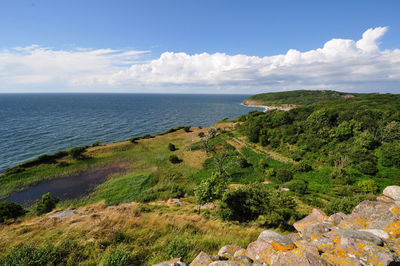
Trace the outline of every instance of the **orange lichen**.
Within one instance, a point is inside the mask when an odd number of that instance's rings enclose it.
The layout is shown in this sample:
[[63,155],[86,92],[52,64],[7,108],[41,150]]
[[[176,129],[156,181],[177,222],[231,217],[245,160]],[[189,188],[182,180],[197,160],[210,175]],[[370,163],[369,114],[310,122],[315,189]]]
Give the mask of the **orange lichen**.
[[385,231],[388,232],[390,238],[395,239],[399,237],[400,235],[400,221],[398,220],[386,226]]
[[395,215],[399,215],[400,213],[400,205],[398,206],[396,206],[390,209],[391,213]]
[[274,241],[272,243],[272,248],[277,251],[289,251],[295,248],[296,247],[292,244],[293,245],[283,245],[278,242]]

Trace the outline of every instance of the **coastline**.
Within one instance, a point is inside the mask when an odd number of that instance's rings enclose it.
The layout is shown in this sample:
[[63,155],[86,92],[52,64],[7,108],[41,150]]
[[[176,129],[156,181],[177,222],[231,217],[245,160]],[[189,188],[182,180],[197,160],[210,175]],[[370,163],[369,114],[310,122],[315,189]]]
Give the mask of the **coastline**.
[[266,109],[263,111],[265,112],[269,110],[279,110],[288,111],[294,108],[294,106],[273,106],[261,105],[257,105],[257,104],[247,100],[244,101],[240,104],[247,107],[253,107],[262,108]]

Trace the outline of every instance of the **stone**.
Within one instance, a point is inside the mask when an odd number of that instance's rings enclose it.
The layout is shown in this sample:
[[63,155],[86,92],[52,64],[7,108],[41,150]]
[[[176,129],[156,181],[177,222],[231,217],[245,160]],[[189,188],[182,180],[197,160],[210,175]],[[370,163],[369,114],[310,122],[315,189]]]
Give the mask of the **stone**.
[[230,257],[232,257],[235,253],[237,251],[242,249],[242,247],[236,244],[229,244],[231,245],[227,245],[221,248],[218,253],[219,256]]
[[339,237],[343,238],[347,238],[365,241],[370,242],[376,245],[383,245],[382,239],[369,232],[356,230],[352,229],[338,229],[336,232]]
[[[391,223],[392,221],[396,220],[396,216],[389,210],[392,206],[391,204],[375,201],[371,201],[365,200],[367,201],[363,201],[354,208],[352,215],[358,215],[364,218],[368,222],[364,226],[365,228],[376,229],[384,229],[380,227],[377,228],[376,226],[384,226]],[[372,227],[367,225],[373,223],[374,223],[375,228],[370,228]]]
[[314,266],[327,265],[327,263],[323,260],[317,256],[313,254],[306,251],[299,255],[292,252],[291,252],[284,254],[280,254],[271,259],[271,263],[270,264],[271,266],[286,265],[293,265],[302,266],[300,265],[309,266]]
[[377,197],[377,201],[380,202],[392,204],[396,203],[395,202],[394,200],[386,196],[382,195]]
[[216,205],[213,203],[208,203],[201,205],[197,206],[197,210],[198,208],[203,209],[208,209],[212,210],[216,209]]
[[242,263],[246,263],[250,264],[253,263],[253,260],[248,257],[244,255],[240,256],[237,256],[232,259],[232,261]]
[[334,249],[335,245],[335,244],[332,240],[328,238],[321,237],[313,240],[312,242],[320,252],[326,252],[330,250]]
[[258,238],[258,240],[268,241],[270,240],[274,241],[278,243],[284,247],[288,247],[292,250],[295,246],[293,242],[287,237],[275,232],[271,230],[263,230],[265,231],[261,232]]
[[211,263],[213,262],[211,258],[208,254],[204,252],[200,252],[197,256],[189,265],[190,266],[207,266]]
[[322,222],[323,220],[328,218],[326,214],[322,211],[316,208],[315,207],[312,211],[312,213],[299,221],[295,222],[293,225],[297,231],[302,232],[302,229],[305,227],[313,224]]
[[[232,261],[215,261],[208,265],[211,266],[239,266],[239,265],[238,263],[236,263]],[[244,266],[251,266],[251,264],[239,264]]]
[[247,250],[242,248],[242,249],[236,251],[233,256],[236,257],[246,255],[247,251]]
[[346,218],[348,216],[345,214],[340,212],[335,214],[334,214],[330,216],[327,220],[329,222],[336,226],[340,224],[340,222]]
[[386,231],[379,229],[362,229],[358,231],[363,231],[368,232],[378,237],[383,240],[385,240],[389,239],[389,235]]
[[274,250],[272,246],[272,244],[262,240],[257,240],[255,241],[250,243],[247,248],[246,256],[250,258],[254,261],[255,261],[257,256],[267,256],[270,252]]
[[321,235],[330,231],[330,225],[326,223],[315,223],[317,224],[312,224],[308,226],[305,226],[302,230],[302,238],[307,240],[309,241],[314,237]]
[[183,262],[181,258],[177,258],[175,259],[174,259],[167,261],[162,262],[158,264],[154,264],[153,266],[187,266],[187,264]]
[[396,201],[400,201],[400,186],[387,186],[383,191],[383,195],[384,195]]
[[54,213],[48,216],[51,218],[57,218],[61,219],[70,217],[76,215],[78,215],[73,211],[75,210],[62,210],[64,211],[59,211]]
[[295,243],[296,242],[301,240],[302,239],[299,233],[290,233],[287,235],[285,236],[287,237]]

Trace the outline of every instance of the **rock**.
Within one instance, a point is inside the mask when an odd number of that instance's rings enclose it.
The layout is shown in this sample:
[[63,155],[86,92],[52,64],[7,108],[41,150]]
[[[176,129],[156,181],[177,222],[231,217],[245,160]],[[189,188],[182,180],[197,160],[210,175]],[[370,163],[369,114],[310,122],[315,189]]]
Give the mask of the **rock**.
[[339,237],[344,238],[354,239],[359,240],[370,242],[376,245],[383,245],[382,239],[369,232],[356,230],[350,229],[339,229],[335,232],[337,233]]
[[219,256],[228,257],[228,258],[233,256],[235,253],[237,251],[242,249],[243,248],[236,244],[229,244],[231,245],[227,245],[221,248],[218,253]]
[[[215,261],[208,265],[211,266],[239,266],[239,265],[238,263],[236,263],[232,261]],[[251,264],[239,264],[244,266],[251,266]]]
[[247,250],[242,248],[242,249],[236,251],[233,256],[236,257],[246,255],[247,251]]
[[197,256],[189,265],[190,266],[207,266],[211,263],[213,262],[211,258],[208,254],[204,252],[200,252]]
[[377,199],[378,202],[388,203],[390,204],[394,204],[395,202],[394,200],[386,196],[382,195],[383,196],[378,196]]
[[368,232],[378,237],[383,240],[385,240],[389,239],[389,235],[386,231],[379,229],[362,229],[358,231],[363,231]]
[[347,217],[347,215],[343,213],[339,212],[339,213],[334,214],[330,216],[327,220],[329,222],[336,226],[340,224],[341,221]]
[[261,256],[261,257],[265,256],[265,257],[269,255],[270,252],[274,250],[271,243],[266,242],[262,240],[256,240],[248,245],[247,249],[246,256],[250,258],[254,261],[255,261],[257,256]]
[[175,258],[177,259],[173,259],[168,261],[162,262],[158,264],[152,265],[155,266],[187,266],[187,264],[183,262],[181,258]]
[[271,263],[270,264],[271,266],[286,265],[301,265],[314,266],[327,265],[327,263],[323,260],[315,255],[306,251],[300,254],[295,254],[294,252],[290,252],[285,254],[280,254],[271,259]]
[[197,210],[198,208],[203,209],[208,209],[212,210],[216,209],[216,205],[213,203],[205,203],[207,204],[199,205],[197,206]]
[[318,236],[330,231],[330,225],[326,223],[315,223],[317,224],[312,224],[308,226],[305,226],[302,230],[302,238],[307,240],[309,241],[314,237],[318,237]]
[[303,228],[312,224],[318,223],[323,221],[323,220],[328,218],[326,214],[322,211],[318,209],[314,208],[312,211],[312,213],[301,220],[297,222],[296,221],[293,225],[297,231],[302,232],[302,230]]
[[287,235],[285,236],[287,237],[295,243],[296,242],[301,240],[302,239],[299,233],[290,233]]
[[[353,210],[352,215],[358,215],[366,220],[366,224],[362,227],[373,229],[382,229],[388,224],[396,220],[396,216],[389,210],[392,206],[391,204],[380,202],[374,201],[370,201],[366,200],[357,205]],[[354,220],[353,218],[353,223],[355,223]],[[352,217],[347,217],[350,218]]]
[[265,230],[259,235],[258,240],[268,241],[267,242],[270,240],[274,241],[278,243],[282,246],[283,249],[287,249],[284,247],[286,247],[289,249],[293,249],[295,246],[293,242],[287,237],[275,232],[271,230]]
[[312,243],[315,245],[318,250],[318,251],[325,252],[329,251],[330,250],[334,249],[335,245],[335,244],[332,240],[328,238],[321,237],[313,240]]
[[396,201],[400,201],[400,186],[388,186],[383,190],[383,194],[388,197]]
[[245,263],[249,264],[253,263],[253,260],[248,257],[244,255],[240,256],[237,256],[232,259],[232,261],[241,263]]
[[62,210],[64,211],[59,211],[54,213],[48,216],[51,218],[61,218],[59,219],[67,218],[72,216],[77,215],[74,211],[75,210]]

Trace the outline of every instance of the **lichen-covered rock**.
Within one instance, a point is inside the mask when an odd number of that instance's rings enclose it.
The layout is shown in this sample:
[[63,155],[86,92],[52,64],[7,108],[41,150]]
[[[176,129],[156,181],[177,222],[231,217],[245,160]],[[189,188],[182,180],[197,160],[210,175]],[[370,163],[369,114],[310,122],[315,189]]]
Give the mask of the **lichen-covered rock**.
[[370,242],[376,245],[382,245],[383,243],[382,239],[373,234],[369,232],[356,230],[350,229],[339,229],[336,231],[339,237],[343,238],[360,240]]
[[287,237],[294,243],[301,240],[302,239],[299,233],[290,233],[287,235],[285,236]]
[[293,225],[297,231],[302,232],[303,228],[310,225],[317,223],[319,223],[328,218],[328,216],[322,211],[318,209],[314,208],[312,211],[312,213],[301,220],[293,224]]
[[396,203],[395,202],[394,200],[386,196],[382,195],[380,196],[379,196],[375,199],[379,202],[387,203],[392,204]]
[[396,201],[400,201],[400,186],[388,186],[383,190],[383,194],[388,197]]
[[242,247],[236,244],[231,244],[223,247],[219,250],[218,255],[221,256],[229,258],[233,256],[235,253],[237,251],[242,249]]
[[237,250],[234,254],[234,255],[232,256],[237,257],[241,256],[246,255],[247,251],[247,250],[242,248],[242,249]]
[[348,216],[345,214],[340,212],[335,214],[334,214],[330,216],[327,220],[327,222],[328,222],[335,226],[339,225],[341,221],[345,219]]
[[230,261],[215,261],[208,265],[211,266],[240,266],[238,265],[243,266],[251,266],[251,264],[241,263],[240,264],[236,262]]
[[363,201],[355,207],[352,213],[353,214],[357,214],[366,219],[372,221],[385,221],[392,220],[396,217],[390,212],[391,204],[381,202],[365,200],[366,201]]
[[330,231],[330,225],[326,223],[322,222],[323,223],[317,223],[306,226],[302,229],[302,238],[310,241],[313,237],[318,236]]
[[383,240],[387,240],[389,238],[389,234],[385,231],[380,229],[362,229],[359,231],[363,231],[368,232],[378,237]]
[[173,259],[168,261],[162,262],[158,264],[152,265],[155,266],[186,266],[188,265],[184,262],[183,262],[181,258],[175,258],[177,259]]
[[273,251],[272,243],[269,243],[265,241],[261,240],[257,240],[253,242],[252,242],[248,245],[246,255],[254,261],[256,260],[257,256],[262,257],[267,257],[271,251]]
[[321,237],[314,239],[312,242],[320,252],[326,252],[335,248],[335,244],[331,239],[324,237]]
[[244,255],[242,256],[237,256],[232,259],[233,262],[244,263],[250,264],[253,263],[253,260],[248,257]]
[[306,251],[300,255],[300,256],[292,252],[289,252],[285,254],[280,254],[272,258],[271,257],[271,261],[270,265],[277,265],[275,266],[282,265],[294,265],[299,266],[303,265],[312,266],[329,265],[326,262],[317,256],[313,254]]
[[275,232],[271,230],[265,230],[259,235],[258,240],[267,241],[271,240],[282,246],[282,249],[287,250],[293,249],[295,246],[293,242],[287,237]]
[[196,257],[189,265],[190,266],[207,266],[211,263],[213,262],[211,258],[208,254],[204,252],[200,252]]

